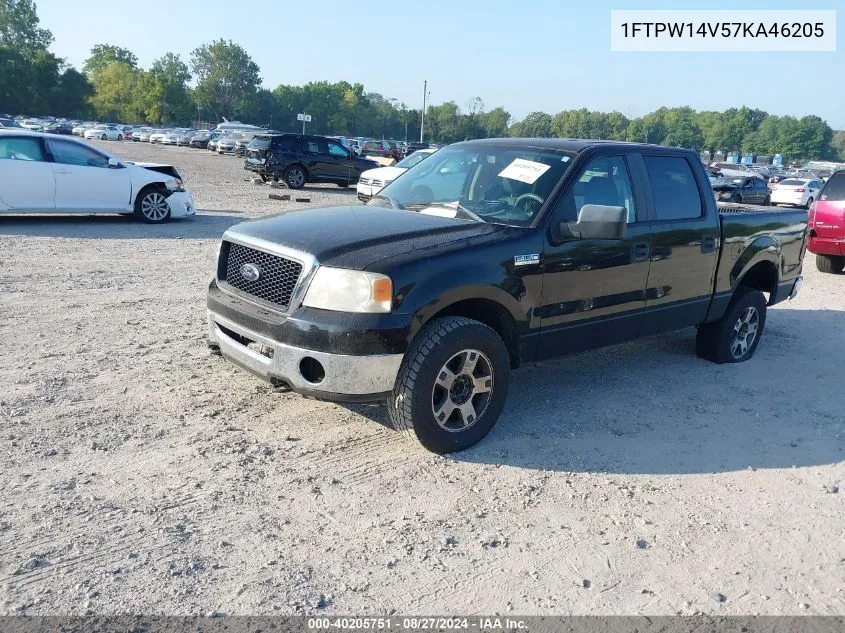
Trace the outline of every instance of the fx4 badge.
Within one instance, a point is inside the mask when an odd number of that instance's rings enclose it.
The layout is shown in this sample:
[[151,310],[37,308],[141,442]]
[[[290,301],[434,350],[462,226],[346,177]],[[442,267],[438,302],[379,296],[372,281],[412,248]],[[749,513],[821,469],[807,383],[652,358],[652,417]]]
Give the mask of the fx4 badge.
[[520,255],[514,256],[514,266],[521,266],[535,264],[539,264],[540,258],[540,254],[528,254],[524,255]]

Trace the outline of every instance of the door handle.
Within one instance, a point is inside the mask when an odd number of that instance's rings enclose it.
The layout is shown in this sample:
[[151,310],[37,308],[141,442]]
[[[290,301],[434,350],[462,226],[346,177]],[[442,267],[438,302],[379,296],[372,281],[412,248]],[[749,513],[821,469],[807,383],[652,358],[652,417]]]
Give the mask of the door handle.
[[632,261],[636,262],[640,262],[648,260],[650,251],[649,243],[645,242],[638,243],[634,243],[632,246]]
[[705,254],[715,252],[716,248],[716,238],[712,236],[704,236],[701,241],[701,253]]
[[70,170],[66,169],[54,169],[54,173],[59,174],[69,174],[70,172]]

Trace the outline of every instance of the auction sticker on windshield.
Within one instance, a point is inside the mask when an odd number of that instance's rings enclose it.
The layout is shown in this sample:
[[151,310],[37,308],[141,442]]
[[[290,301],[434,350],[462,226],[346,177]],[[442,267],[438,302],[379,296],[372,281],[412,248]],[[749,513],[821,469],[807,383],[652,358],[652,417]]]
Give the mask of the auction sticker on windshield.
[[538,180],[550,167],[549,165],[519,158],[517,158],[498,174],[499,177],[506,178],[523,182],[527,184],[532,184]]

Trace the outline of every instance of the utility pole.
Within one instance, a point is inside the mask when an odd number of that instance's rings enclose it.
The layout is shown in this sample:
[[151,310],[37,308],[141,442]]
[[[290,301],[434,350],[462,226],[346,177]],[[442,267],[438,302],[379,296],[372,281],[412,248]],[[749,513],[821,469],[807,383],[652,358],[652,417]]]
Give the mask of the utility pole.
[[421,115],[420,143],[422,143],[424,138],[424,125],[426,104],[427,86],[427,80],[424,80],[424,86],[423,103]]

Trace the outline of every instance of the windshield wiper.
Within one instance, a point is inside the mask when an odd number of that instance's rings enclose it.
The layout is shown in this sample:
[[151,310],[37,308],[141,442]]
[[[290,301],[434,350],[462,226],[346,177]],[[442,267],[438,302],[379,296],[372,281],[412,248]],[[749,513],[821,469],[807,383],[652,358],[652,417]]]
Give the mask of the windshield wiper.
[[396,200],[386,195],[382,194],[375,194],[371,196],[371,200],[378,199],[382,199],[388,201],[392,208],[397,209],[403,209],[406,207],[401,206]]

